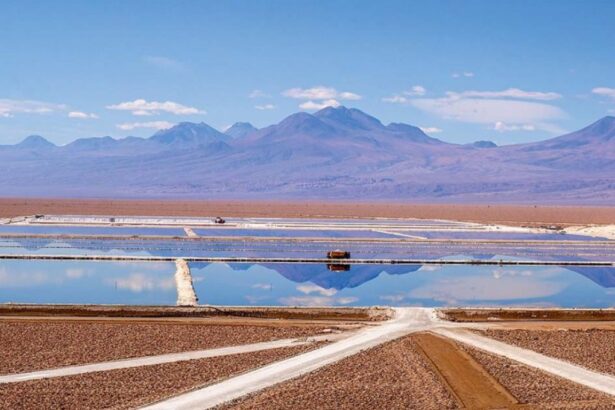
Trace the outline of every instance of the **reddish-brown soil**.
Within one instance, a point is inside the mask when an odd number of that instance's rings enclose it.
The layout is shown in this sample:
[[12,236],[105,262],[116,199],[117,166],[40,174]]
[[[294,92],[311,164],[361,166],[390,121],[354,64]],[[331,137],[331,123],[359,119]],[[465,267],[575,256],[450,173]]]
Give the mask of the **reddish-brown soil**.
[[12,217],[37,214],[58,214],[188,216],[269,217],[374,217],[443,219],[512,224],[564,224],[606,224],[615,222],[615,207],[595,207],[512,205],[467,205],[421,204],[378,202],[368,203],[364,202],[280,201],[174,201],[128,200],[42,199],[0,198],[0,217]]
[[510,408],[517,404],[517,400],[466,352],[458,347],[453,341],[428,333],[412,335],[412,338],[444,379],[464,408],[474,409],[493,408]]
[[510,344],[538,352],[545,355],[554,357],[575,363],[590,369],[605,373],[615,374],[615,331],[601,330],[553,330],[549,331],[527,330],[502,330],[491,329],[480,332],[484,335]]
[[394,408],[435,409],[447,409],[459,407],[453,396],[445,386],[430,364],[421,353],[412,339],[407,337],[368,350],[294,380],[273,387],[220,407],[227,409],[386,409]]
[[456,309],[444,309],[440,310],[441,314],[448,320],[459,322],[487,322],[510,321],[615,321],[615,309],[507,309],[484,309],[458,308]]
[[389,308],[355,308],[333,307],[323,308],[313,307],[248,307],[204,306],[192,307],[158,306],[106,305],[79,305],[17,304],[0,304],[0,316],[10,316],[101,317],[142,318],[219,318],[224,317],[242,320],[247,318],[305,320],[375,321],[389,319],[391,312]]
[[490,324],[494,329],[511,330],[521,329],[522,330],[590,330],[595,329],[615,331],[615,321],[529,321],[527,322],[515,321],[503,322],[495,324]]
[[603,409],[612,409],[615,404],[615,399],[610,396],[566,380],[545,373],[499,356],[488,354],[482,351],[464,346],[463,348],[480,364],[521,403],[530,404],[530,408]]
[[295,338],[319,334],[330,326],[281,326],[221,325],[201,325],[197,324],[109,322],[99,321],[30,321],[10,320],[0,320],[0,347],[2,351],[2,359],[0,363],[0,374],[17,373],[71,365],[91,363],[126,358],[213,348],[289,338]]
[[315,347],[301,346],[230,356],[102,372],[81,375],[0,385],[0,409],[58,409],[133,408],[159,400],[201,386],[292,356],[299,354]]

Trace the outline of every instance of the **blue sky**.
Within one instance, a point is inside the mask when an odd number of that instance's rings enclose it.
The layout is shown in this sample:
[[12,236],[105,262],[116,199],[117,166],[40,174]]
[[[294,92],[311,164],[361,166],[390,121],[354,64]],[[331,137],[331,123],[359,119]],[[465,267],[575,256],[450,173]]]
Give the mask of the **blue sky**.
[[615,1],[428,1],[58,1],[2,1],[0,17],[0,144],[12,144],[31,134],[41,134],[59,145],[84,136],[149,136],[158,129],[182,121],[203,121],[219,129],[238,121],[249,121],[259,127],[274,123],[299,110],[313,111],[320,106],[341,104],[356,107],[380,118],[384,122],[407,122],[424,128],[432,135],[450,142],[467,142],[486,138],[501,143],[517,143],[542,139],[577,129],[607,115],[615,115]]

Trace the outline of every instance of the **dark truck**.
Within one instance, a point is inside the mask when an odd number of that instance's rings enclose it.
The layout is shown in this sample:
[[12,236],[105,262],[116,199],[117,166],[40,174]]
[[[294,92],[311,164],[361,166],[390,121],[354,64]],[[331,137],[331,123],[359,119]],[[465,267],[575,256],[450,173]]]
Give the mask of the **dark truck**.
[[349,259],[351,255],[350,252],[341,250],[335,250],[327,252],[327,258],[330,259]]

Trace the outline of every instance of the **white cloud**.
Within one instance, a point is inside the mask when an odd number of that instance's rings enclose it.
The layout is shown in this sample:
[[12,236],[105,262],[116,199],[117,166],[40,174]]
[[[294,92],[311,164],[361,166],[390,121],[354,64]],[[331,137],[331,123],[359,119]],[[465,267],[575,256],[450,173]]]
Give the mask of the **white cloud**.
[[85,119],[99,119],[98,115],[97,115],[93,113],[88,113],[77,111],[72,111],[68,113],[68,117],[70,118]]
[[339,297],[341,298],[337,298],[336,300],[338,304],[345,305],[353,303],[359,300],[358,299],[357,297]]
[[185,66],[180,62],[173,59],[161,56],[144,56],[144,61],[149,64],[163,69],[178,70],[182,70]]
[[337,107],[341,105],[340,100],[356,101],[361,99],[362,97],[355,93],[347,91],[339,92],[335,88],[322,86],[317,86],[310,88],[292,88],[284,91],[282,95],[294,99],[307,100],[299,105],[300,108],[307,110],[316,110],[331,106],[332,107]]
[[524,127],[527,131],[529,126],[533,126],[536,130],[542,130],[553,133],[558,133],[564,130],[550,122],[561,119],[565,117],[565,113],[558,107],[544,103],[531,101],[513,100],[501,98],[488,98],[466,97],[475,94],[453,93],[447,93],[446,97],[438,98],[426,98],[410,99],[407,103],[418,109],[445,119],[478,124],[495,124],[499,122],[508,127]]
[[305,294],[317,293],[323,296],[332,296],[336,294],[337,290],[332,288],[330,289],[326,289],[316,285],[312,284],[304,284],[306,285],[301,285],[297,286],[297,290]]
[[159,129],[157,130],[163,129],[167,129],[172,127],[176,124],[166,121],[154,121],[150,122],[139,122],[127,123],[117,124],[116,127],[122,130],[131,130],[139,128],[144,128]]
[[256,89],[252,90],[248,96],[248,97],[252,99],[261,98],[271,98],[271,95],[268,94],[259,89]]
[[473,72],[469,72],[465,71],[467,72],[457,73],[453,73],[452,76],[453,78],[457,78],[464,77],[469,78],[474,77],[475,74]]
[[442,132],[442,129],[435,127],[419,127],[422,131],[428,134],[438,133]]
[[328,99],[330,100],[326,100],[319,102],[311,101],[307,101],[299,105],[300,108],[306,110],[319,110],[328,107],[338,107],[342,104],[340,102],[334,99]]
[[271,110],[276,108],[277,107],[273,104],[265,104],[261,105],[255,105],[254,108],[258,110]]
[[11,117],[15,114],[48,114],[53,112],[66,110],[66,105],[60,104],[56,104],[31,100],[22,100],[0,99],[0,117]]
[[349,92],[342,92],[338,94],[337,98],[341,99],[342,100],[360,100],[362,97],[359,95],[355,93]]
[[178,115],[182,115],[205,114],[206,112],[193,107],[189,107],[172,101],[160,102],[153,101],[149,102],[143,99],[138,99],[136,100],[107,106],[106,108],[113,110],[131,111],[133,115],[142,116],[156,115],[160,112],[166,112]]
[[397,95],[393,95],[391,96],[382,98],[382,101],[392,103],[404,104],[408,102],[410,100],[409,99],[403,96]]
[[601,87],[597,87],[592,89],[592,93],[597,95],[604,96],[614,99],[615,99],[615,88]]
[[536,126],[531,124],[509,125],[504,123],[500,121],[499,121],[494,124],[494,128],[493,129],[499,132],[518,131],[534,131],[536,130]]
[[405,95],[410,96],[423,96],[427,93],[425,92],[427,91],[425,87],[419,85],[415,85],[409,90],[404,92]]
[[251,286],[255,289],[265,290],[269,291],[272,290],[272,284],[264,283],[257,283]]
[[306,89],[300,88],[292,88],[284,91],[282,94],[287,97],[298,99],[314,99],[318,100],[325,99],[332,99],[336,98],[338,93],[334,88],[321,86]]
[[81,269],[67,269],[65,273],[66,277],[72,279],[78,279],[84,277],[86,273],[85,270]]
[[356,302],[359,299],[355,297],[344,297],[336,298],[324,296],[293,296],[289,297],[285,297],[278,300],[282,305],[295,306],[328,306],[336,304],[339,305],[344,305]]
[[128,290],[135,293],[139,293],[145,291],[149,291],[158,289],[163,290],[169,290],[175,288],[175,282],[173,278],[163,279],[156,279],[142,273],[133,273],[126,277],[107,280],[107,283],[112,283],[116,285],[118,289]]
[[553,92],[525,91],[517,88],[509,88],[501,91],[465,91],[460,93],[454,92],[446,92],[447,96],[451,98],[508,98],[532,100],[554,100],[562,97],[560,94]]
[[505,276],[497,278],[483,275],[477,275],[454,279],[436,279],[425,285],[417,287],[410,292],[409,296],[413,298],[425,299],[432,299],[450,304],[471,304],[486,301],[495,301],[522,299],[545,298],[560,292],[566,287],[559,283],[540,277],[526,277],[522,280],[509,276]]

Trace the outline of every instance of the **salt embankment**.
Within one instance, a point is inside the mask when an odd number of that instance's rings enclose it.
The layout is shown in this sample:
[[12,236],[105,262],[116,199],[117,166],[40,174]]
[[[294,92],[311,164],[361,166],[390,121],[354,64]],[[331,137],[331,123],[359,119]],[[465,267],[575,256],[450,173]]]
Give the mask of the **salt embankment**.
[[187,262],[183,259],[178,259],[175,261],[176,265],[176,269],[175,278],[177,290],[177,306],[195,306],[199,303],[193,285],[190,269]]

